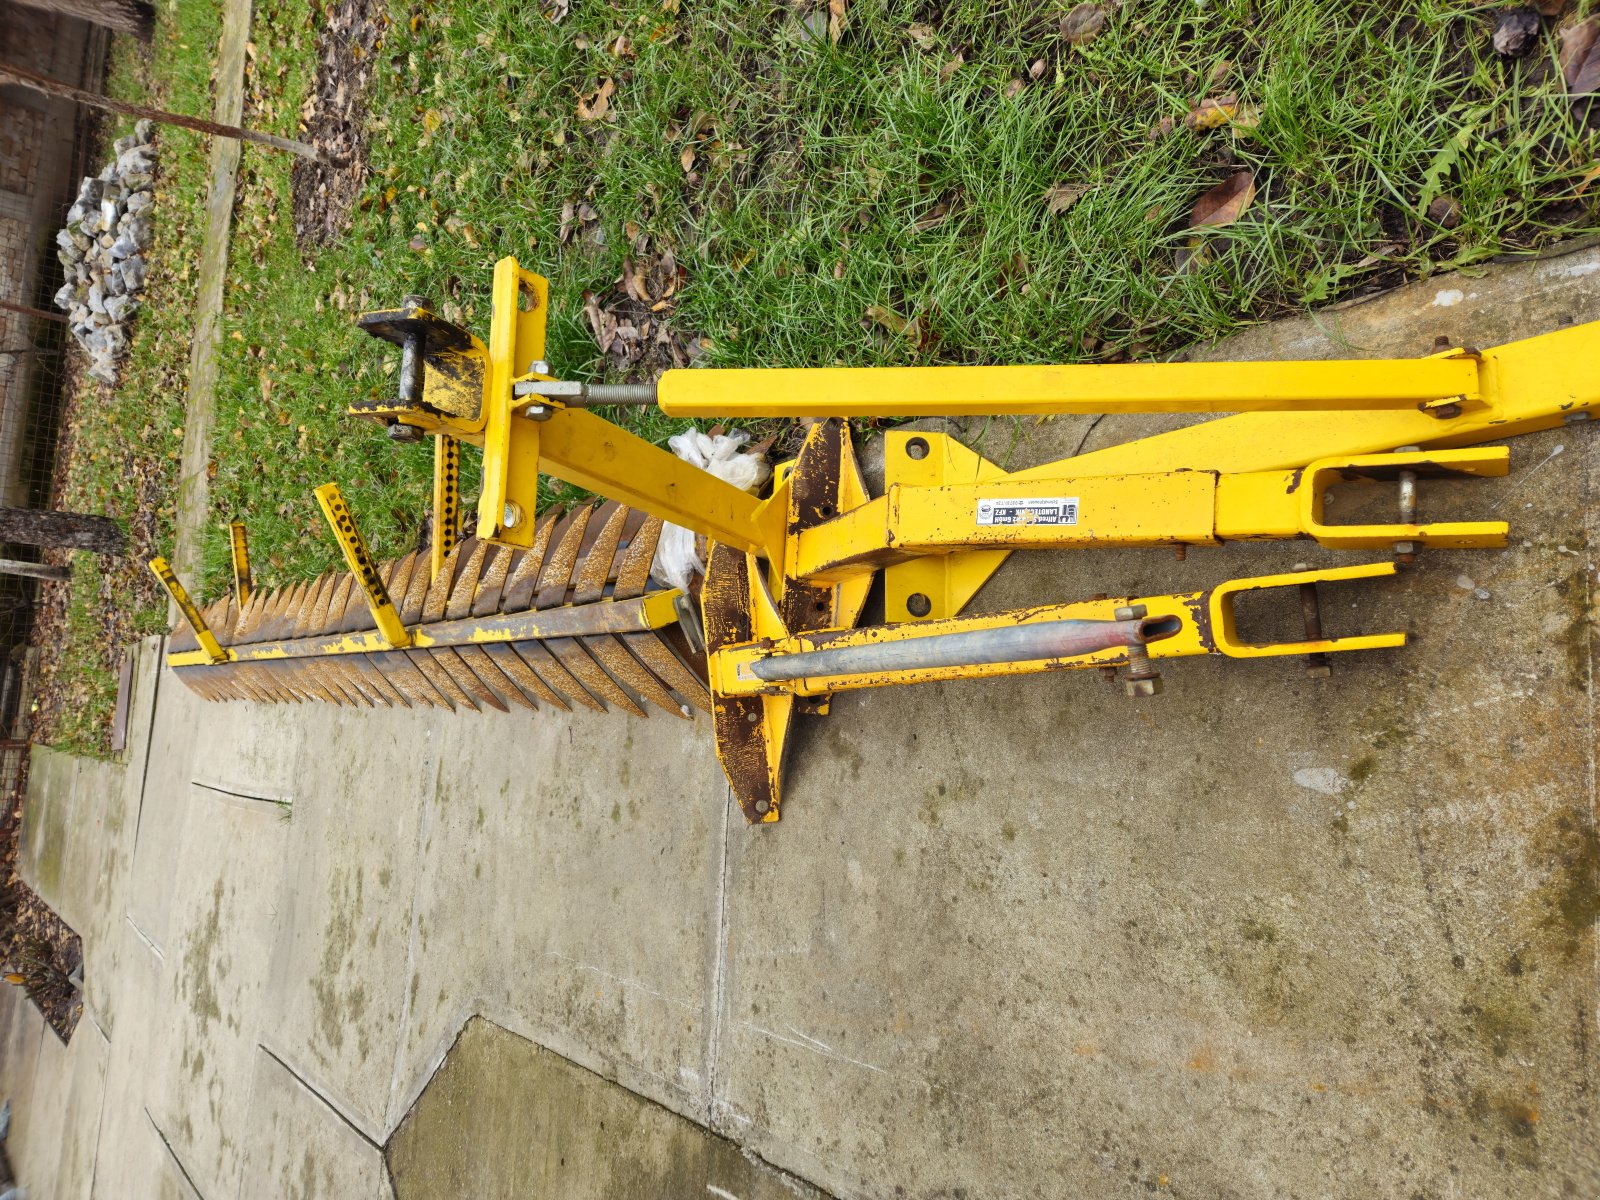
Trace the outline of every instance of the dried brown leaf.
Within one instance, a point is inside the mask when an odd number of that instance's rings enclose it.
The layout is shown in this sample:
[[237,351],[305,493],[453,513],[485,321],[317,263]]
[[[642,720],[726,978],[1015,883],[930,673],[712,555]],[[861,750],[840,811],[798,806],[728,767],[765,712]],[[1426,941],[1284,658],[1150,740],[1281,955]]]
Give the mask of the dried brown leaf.
[[598,89],[588,97],[580,96],[577,108],[578,117],[583,120],[594,121],[603,119],[609,110],[611,98],[616,89],[614,81],[607,76],[601,83]]
[[1248,170],[1236,172],[1203,194],[1197,202],[1189,220],[1190,228],[1223,226],[1236,221],[1254,199],[1256,189],[1253,173]]
[[1090,185],[1075,183],[1060,183],[1047,190],[1043,195],[1048,211],[1053,215],[1060,215],[1069,209],[1090,190]]
[[687,174],[691,171],[694,165],[696,157],[695,150],[692,148],[685,148],[680,155],[680,163],[684,172]]
[[828,34],[830,43],[834,45],[838,44],[842,36],[846,14],[846,0],[828,0]]
[[941,66],[939,73],[941,82],[948,81],[965,63],[965,57],[963,52],[958,52],[953,58]]
[[1564,29],[1560,32],[1559,64],[1570,96],[1592,95],[1600,84],[1600,47],[1596,44],[1600,36],[1600,18],[1590,17]]
[[936,38],[936,31],[933,26],[925,23],[914,23],[907,28],[907,34],[920,49],[928,49],[932,47]]
[[1108,18],[1099,3],[1084,2],[1078,4],[1061,19],[1060,32],[1063,39],[1072,45],[1084,45],[1099,37],[1108,26]]

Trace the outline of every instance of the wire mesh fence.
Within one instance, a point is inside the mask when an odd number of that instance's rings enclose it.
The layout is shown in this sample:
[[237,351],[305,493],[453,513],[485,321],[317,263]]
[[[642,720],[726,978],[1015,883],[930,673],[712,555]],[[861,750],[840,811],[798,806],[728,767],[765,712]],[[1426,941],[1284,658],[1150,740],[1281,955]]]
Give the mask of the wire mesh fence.
[[[0,88],[0,299],[7,303],[0,311],[0,506],[40,510],[56,508],[57,462],[66,410],[75,384],[71,333],[52,302],[65,277],[54,243],[83,176],[97,172],[103,122],[95,110],[50,102],[16,88]],[[25,783],[33,668],[39,656],[31,644],[44,588],[64,585],[0,572],[0,794],[13,800]],[[6,6],[0,32],[0,55],[11,61],[38,63],[57,75],[73,76],[84,86],[98,87],[104,75],[107,34],[83,23]],[[37,564],[48,555],[37,546],[0,543],[0,559]]]

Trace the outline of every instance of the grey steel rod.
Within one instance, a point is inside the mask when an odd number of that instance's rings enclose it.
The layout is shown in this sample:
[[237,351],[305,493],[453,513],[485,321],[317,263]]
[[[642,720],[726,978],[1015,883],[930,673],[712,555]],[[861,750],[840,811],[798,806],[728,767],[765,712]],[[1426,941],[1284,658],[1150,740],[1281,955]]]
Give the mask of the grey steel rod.
[[973,631],[926,635],[907,639],[778,655],[756,661],[749,669],[757,678],[769,682],[1030,661],[1073,657],[1119,646],[1138,646],[1176,634],[1181,623],[1176,617],[1148,617],[1118,621],[1088,620],[1059,620],[1027,625]]

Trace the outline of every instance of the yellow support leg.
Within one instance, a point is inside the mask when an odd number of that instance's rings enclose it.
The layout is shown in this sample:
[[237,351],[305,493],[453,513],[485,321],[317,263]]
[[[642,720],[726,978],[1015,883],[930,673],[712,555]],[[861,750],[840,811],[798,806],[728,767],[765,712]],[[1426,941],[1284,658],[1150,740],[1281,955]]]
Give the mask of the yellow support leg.
[[151,559],[148,565],[152,572],[162,584],[193,631],[204,655],[212,663],[220,663],[228,660],[227,651],[222,647],[167,561],[161,557]]
[[337,484],[331,482],[316,488],[314,494],[339,543],[349,568],[362,588],[377,627],[387,644],[386,648],[402,648],[411,644],[411,636],[404,626]]

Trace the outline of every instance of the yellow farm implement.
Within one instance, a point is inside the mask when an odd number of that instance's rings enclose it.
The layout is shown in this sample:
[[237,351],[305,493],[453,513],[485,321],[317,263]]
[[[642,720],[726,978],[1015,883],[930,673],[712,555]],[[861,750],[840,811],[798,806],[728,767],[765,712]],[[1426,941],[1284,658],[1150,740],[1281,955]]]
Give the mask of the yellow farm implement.
[[[176,675],[205,698],[526,709],[541,704],[712,712],[718,755],[747,820],[778,820],[784,750],[795,711],[825,714],[831,693],[869,687],[1092,667],[1121,676],[1131,697],[1155,695],[1161,658],[1307,656],[1311,674],[1326,674],[1328,654],[1404,645],[1403,633],[1324,636],[1317,584],[1390,576],[1422,547],[1504,547],[1505,522],[1419,522],[1416,487],[1422,478],[1504,476],[1509,452],[1481,444],[1589,418],[1600,398],[1594,372],[1600,325],[1580,326],[1486,350],[1450,349],[1421,359],[1384,361],[669,371],[654,385],[593,385],[555,379],[545,358],[547,283],[506,258],[496,266],[488,343],[408,298],[400,309],[363,315],[362,327],[401,348],[396,399],[351,407],[401,441],[435,440],[431,550],[386,563],[374,562],[333,484],[316,490],[350,570],[271,594],[252,590],[243,527],[234,527],[235,591],[199,612],[162,561],[152,564],[186,617],[169,650]],[[1221,582],[1183,594],[1104,598],[963,617],[964,607],[1012,550],[1169,545],[1301,538],[1338,550],[1387,551],[1384,561]],[[888,431],[882,494],[868,495],[846,419],[960,414],[1124,412],[1230,413],[1235,415],[1012,473],[941,433]],[[819,418],[764,499],[744,493],[587,410],[642,403],[683,418]],[[712,544],[699,601],[648,579],[663,520],[697,531]],[[1243,641],[1234,610],[1239,595],[1291,588],[1306,629],[1300,641]],[[1342,525],[1325,519],[1326,488],[1354,480],[1393,488],[1393,521]],[[484,463],[473,536],[462,540],[457,481],[462,444],[480,446]],[[607,498],[568,514],[536,514],[541,472]],[[859,626],[870,584],[883,572],[886,624]]]

